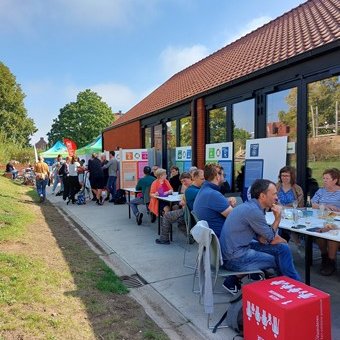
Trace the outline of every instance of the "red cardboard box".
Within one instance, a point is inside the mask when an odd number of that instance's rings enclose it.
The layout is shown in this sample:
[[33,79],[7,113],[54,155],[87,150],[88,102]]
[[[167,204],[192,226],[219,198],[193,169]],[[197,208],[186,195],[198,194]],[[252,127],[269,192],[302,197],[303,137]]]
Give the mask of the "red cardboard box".
[[329,295],[319,290],[284,276],[248,284],[243,287],[243,309],[244,331],[244,339],[249,340],[253,339],[260,340],[278,339],[291,340],[301,339],[306,340],[331,340],[330,299]]

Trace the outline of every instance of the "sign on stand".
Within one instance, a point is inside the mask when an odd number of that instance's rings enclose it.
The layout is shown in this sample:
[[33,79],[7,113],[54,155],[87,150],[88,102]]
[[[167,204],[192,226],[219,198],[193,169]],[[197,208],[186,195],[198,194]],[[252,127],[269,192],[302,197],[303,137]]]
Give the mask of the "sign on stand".
[[184,147],[176,147],[176,156],[175,161],[176,159],[176,165],[179,169],[180,173],[189,171],[189,169],[192,165],[192,153],[191,146],[186,146]]
[[287,135],[282,137],[277,137],[257,139],[247,140],[246,143],[245,176],[244,189],[245,193],[247,190],[256,179],[268,179],[274,182],[277,182],[279,171],[282,167],[286,165],[287,143]]
[[120,183],[122,188],[126,188],[135,187],[139,179],[143,177],[144,175],[143,171],[144,167],[148,165],[148,153],[147,149],[120,149]]
[[228,182],[231,187],[232,183],[233,160],[233,142],[226,142],[224,143],[215,143],[206,145],[206,164],[217,163],[223,167],[225,176],[225,180]]

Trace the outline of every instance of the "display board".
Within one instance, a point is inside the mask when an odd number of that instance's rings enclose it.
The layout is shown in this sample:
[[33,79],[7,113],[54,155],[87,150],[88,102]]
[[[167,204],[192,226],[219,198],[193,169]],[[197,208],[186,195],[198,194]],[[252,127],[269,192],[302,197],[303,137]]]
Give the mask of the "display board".
[[223,167],[224,171],[225,180],[229,182],[230,187],[232,184],[233,162],[233,142],[225,142],[223,143],[214,143],[206,145],[206,164],[213,163],[217,163]]
[[144,166],[148,165],[148,149],[120,149],[120,153],[119,157],[120,161],[120,187],[124,188],[135,187],[139,179],[144,176],[143,170]]
[[247,191],[248,187],[257,179],[268,179],[276,183],[277,182],[279,170],[286,165],[287,145],[287,136],[277,137],[246,140],[245,173],[244,191]]
[[179,169],[180,173],[188,171],[192,165],[192,151],[191,146],[186,146],[184,147],[176,147],[176,156],[175,154],[176,165]]

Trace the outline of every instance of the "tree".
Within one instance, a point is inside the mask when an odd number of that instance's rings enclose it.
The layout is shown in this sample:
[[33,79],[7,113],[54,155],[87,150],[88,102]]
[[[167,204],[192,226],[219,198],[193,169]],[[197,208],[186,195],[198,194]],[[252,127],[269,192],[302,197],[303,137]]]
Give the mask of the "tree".
[[77,143],[78,148],[85,146],[95,138],[116,119],[110,107],[104,102],[100,96],[88,89],[77,94],[77,101],[67,104],[62,108],[60,109],[60,113],[56,119],[54,119],[50,132],[47,133],[48,139],[50,144],[54,144],[58,140],[62,140],[66,138],[73,140]]
[[5,137],[8,142],[13,142],[20,146],[28,146],[32,135],[37,131],[33,120],[27,116],[27,111],[24,106],[24,101],[25,95],[22,91],[20,85],[16,83],[16,79],[7,66],[0,62],[0,131]]

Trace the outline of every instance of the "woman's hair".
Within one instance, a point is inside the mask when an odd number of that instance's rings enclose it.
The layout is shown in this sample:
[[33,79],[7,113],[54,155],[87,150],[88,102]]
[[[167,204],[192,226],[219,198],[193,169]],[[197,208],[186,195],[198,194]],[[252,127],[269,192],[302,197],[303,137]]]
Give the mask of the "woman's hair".
[[190,173],[188,172],[184,172],[180,175],[179,180],[185,179],[183,178],[191,179],[192,178]]
[[212,163],[213,164],[206,164],[204,168],[204,176],[207,181],[211,181],[214,180],[214,179],[218,173],[219,173],[224,169],[220,165]]
[[156,177],[158,178],[164,174],[166,174],[166,170],[161,168],[158,168],[155,173]]
[[340,185],[340,170],[336,168],[331,168],[329,169],[324,170],[323,175],[328,174],[329,174],[332,179],[332,180],[337,179],[336,185]]
[[293,185],[297,182],[296,181],[295,168],[291,166],[286,166],[282,168],[281,168],[279,172],[279,180],[282,184],[282,180],[281,177],[282,173],[289,173],[290,175],[290,184]]

